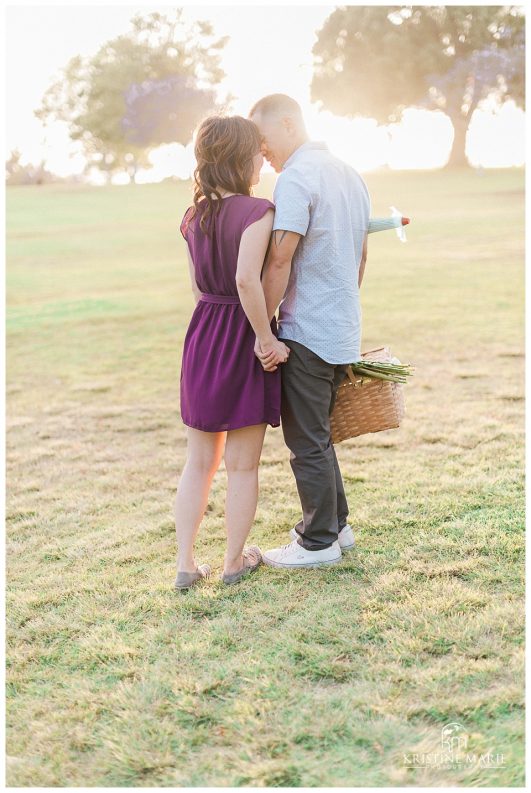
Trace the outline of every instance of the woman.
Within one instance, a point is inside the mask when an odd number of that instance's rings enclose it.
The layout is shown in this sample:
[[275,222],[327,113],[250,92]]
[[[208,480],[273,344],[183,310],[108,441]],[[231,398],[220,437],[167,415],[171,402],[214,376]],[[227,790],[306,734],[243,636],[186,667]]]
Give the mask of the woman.
[[[289,348],[277,339],[276,318],[269,321],[260,278],[272,230],[274,204],[267,200],[250,196],[252,185],[257,184],[263,162],[260,133],[253,122],[238,116],[229,117],[211,116],[199,126],[195,146],[196,166],[193,205],[186,211],[180,228],[186,241],[192,286],[197,303],[184,342],[181,372],[181,417],[187,428],[187,459],[181,476],[175,501],[176,536],[178,545],[176,589],[185,589],[211,574],[209,564],[195,565],[193,546],[207,503],[211,481],[224,455],[228,478],[225,516],[227,541],[222,580],[228,584],[234,583],[258,567],[263,558],[258,546],[243,547],[255,516],[258,494],[258,467],[267,423],[276,428],[280,425],[280,364],[287,360]],[[274,367],[266,372],[254,352],[256,338]]]

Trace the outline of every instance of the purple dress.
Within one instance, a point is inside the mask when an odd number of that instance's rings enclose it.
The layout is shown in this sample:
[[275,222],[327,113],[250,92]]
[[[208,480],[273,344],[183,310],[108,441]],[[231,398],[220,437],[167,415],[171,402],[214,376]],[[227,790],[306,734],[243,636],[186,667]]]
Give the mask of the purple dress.
[[[263,217],[274,204],[268,200],[237,194],[222,199],[218,214],[207,220],[212,233],[210,238],[200,229],[198,215],[191,217],[192,206],[185,213],[180,228],[189,248],[195,271],[195,280],[202,295],[191,318],[184,342],[180,384],[180,412],[184,424],[200,430],[212,432],[225,431],[262,423],[276,427],[280,425],[281,378],[280,366],[273,372],[265,372],[254,352],[255,333],[240,303],[236,283],[237,260],[241,236],[246,227]],[[271,322],[272,333],[277,336],[277,324],[274,316]]]

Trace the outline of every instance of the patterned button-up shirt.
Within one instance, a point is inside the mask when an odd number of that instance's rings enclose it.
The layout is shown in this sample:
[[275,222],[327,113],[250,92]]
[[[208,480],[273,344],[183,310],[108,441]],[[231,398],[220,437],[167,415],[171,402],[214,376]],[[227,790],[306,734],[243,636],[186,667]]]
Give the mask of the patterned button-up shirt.
[[370,197],[365,182],[355,169],[331,154],[325,143],[309,141],[297,148],[284,164],[274,190],[275,215],[273,229],[289,230],[302,235],[294,255],[287,289],[279,310],[279,337],[300,342],[329,363],[351,363],[360,359],[361,329],[362,316],[358,283],[359,267],[370,214]]

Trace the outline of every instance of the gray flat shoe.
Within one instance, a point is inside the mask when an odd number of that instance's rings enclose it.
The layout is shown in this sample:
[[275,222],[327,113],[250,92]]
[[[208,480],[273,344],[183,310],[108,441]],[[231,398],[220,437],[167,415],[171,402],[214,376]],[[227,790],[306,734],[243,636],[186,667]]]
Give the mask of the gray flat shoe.
[[211,567],[207,564],[198,565],[197,571],[191,573],[189,572],[178,572],[174,584],[174,588],[178,590],[187,589],[195,584],[204,578],[208,578],[211,574]]
[[230,574],[223,573],[221,577],[222,582],[226,584],[232,584],[236,583],[257,569],[262,562],[262,554],[260,548],[254,545],[251,545],[244,549],[242,553],[244,564],[242,568],[234,573]]

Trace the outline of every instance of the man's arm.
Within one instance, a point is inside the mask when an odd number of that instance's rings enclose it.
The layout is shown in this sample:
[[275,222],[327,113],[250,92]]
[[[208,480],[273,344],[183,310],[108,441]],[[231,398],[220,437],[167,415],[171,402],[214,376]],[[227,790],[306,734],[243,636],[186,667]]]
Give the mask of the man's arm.
[[[310,209],[312,197],[303,174],[299,173],[296,168],[289,168],[279,175],[274,191],[275,215],[271,237],[262,276],[262,286],[265,297],[267,314],[270,321],[274,318],[276,309],[284,296],[287,288],[292,264],[292,259],[300,239],[306,234],[310,220]],[[271,371],[268,357],[261,349],[257,338],[255,346],[255,352],[266,371]]]
[[358,287],[361,287],[362,282],[367,258],[367,251],[368,233],[366,233],[364,240],[361,259],[360,262],[358,282]]
[[291,231],[276,229],[272,233],[262,276],[262,284],[265,296],[268,318],[271,322],[277,308],[285,294],[291,270],[292,259],[302,235]]

